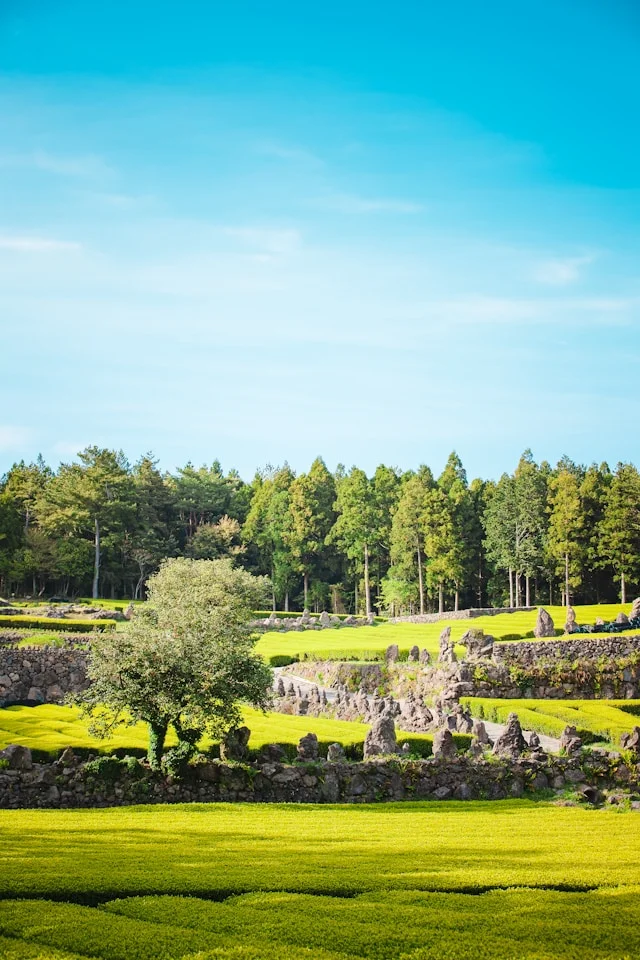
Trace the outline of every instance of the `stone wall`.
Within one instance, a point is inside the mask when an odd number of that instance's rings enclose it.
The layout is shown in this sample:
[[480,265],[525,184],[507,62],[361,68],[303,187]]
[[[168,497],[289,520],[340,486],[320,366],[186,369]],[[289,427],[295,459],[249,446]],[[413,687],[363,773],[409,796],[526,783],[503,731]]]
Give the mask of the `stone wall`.
[[640,636],[613,636],[605,638],[590,638],[587,634],[578,638],[558,640],[519,641],[505,643],[495,642],[493,648],[493,659],[496,663],[515,664],[523,667],[534,666],[542,661],[559,660],[575,662],[602,659],[618,660],[635,655],[640,656]]
[[82,691],[89,685],[86,677],[87,657],[86,651],[70,648],[43,647],[7,648],[0,649],[0,707],[8,706],[13,703],[27,701],[43,703],[62,703],[68,694]]
[[143,803],[219,802],[258,802],[355,803],[409,800],[485,799],[492,800],[524,796],[542,788],[562,791],[571,786],[591,798],[587,788],[637,791],[640,787],[640,767],[603,753],[580,759],[566,757],[479,760],[461,756],[446,760],[440,758],[420,761],[386,759],[355,763],[319,761],[310,763],[286,764],[275,762],[240,764],[207,761],[190,768],[180,782],[153,772],[137,761],[109,761],[110,766],[98,774],[66,750],[59,761],[48,764],[21,763],[23,769],[0,769],[0,808],[112,807]]
[[475,608],[439,613],[419,614],[392,618],[387,622],[394,623],[400,623],[404,622],[417,623],[436,623],[443,620],[461,620],[519,612],[531,612],[537,609],[536,607],[515,607],[513,608]]

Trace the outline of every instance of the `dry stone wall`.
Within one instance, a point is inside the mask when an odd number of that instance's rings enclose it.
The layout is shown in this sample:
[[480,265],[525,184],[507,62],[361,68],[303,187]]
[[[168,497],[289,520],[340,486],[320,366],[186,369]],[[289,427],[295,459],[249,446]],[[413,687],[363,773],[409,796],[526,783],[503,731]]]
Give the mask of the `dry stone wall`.
[[476,608],[438,613],[420,614],[391,618],[389,623],[400,623],[404,622],[429,624],[439,622],[443,620],[461,620],[519,612],[531,612],[538,608],[535,607],[519,607],[515,608]]
[[86,673],[87,667],[87,655],[85,651],[71,648],[44,647],[6,648],[0,649],[0,707],[27,701],[37,703],[62,703],[68,694],[80,692],[88,686]]
[[640,790],[640,766],[604,754],[583,759],[560,757],[478,760],[463,756],[416,761],[385,759],[355,763],[319,761],[295,764],[273,762],[246,764],[206,761],[193,766],[180,781],[155,773],[138,761],[111,761],[102,773],[96,773],[94,764],[85,765],[66,750],[59,761],[47,764],[33,764],[29,752],[20,747],[14,758],[19,769],[0,769],[0,808],[65,808],[122,806],[141,803],[240,802],[366,803],[378,801],[472,799],[496,800],[524,796],[542,788],[561,791],[570,786],[590,798],[603,789],[622,789],[628,794]]
[[496,642],[493,647],[493,660],[497,663],[517,665],[523,667],[530,667],[547,660],[578,661],[582,662],[604,658],[617,660],[635,655],[640,656],[640,636],[596,638],[590,639],[586,635],[580,639],[540,640],[533,642],[521,641],[504,643]]

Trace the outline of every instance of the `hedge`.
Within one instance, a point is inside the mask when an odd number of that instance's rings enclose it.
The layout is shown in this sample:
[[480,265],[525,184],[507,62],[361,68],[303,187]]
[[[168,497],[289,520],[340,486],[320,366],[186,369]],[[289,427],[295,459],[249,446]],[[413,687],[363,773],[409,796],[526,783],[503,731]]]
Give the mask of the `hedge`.
[[0,629],[7,628],[15,628],[60,631],[77,633],[100,632],[116,629],[116,621],[107,619],[101,620],[79,619],[69,620],[61,618],[38,617],[23,615],[16,617],[4,616],[0,615]]

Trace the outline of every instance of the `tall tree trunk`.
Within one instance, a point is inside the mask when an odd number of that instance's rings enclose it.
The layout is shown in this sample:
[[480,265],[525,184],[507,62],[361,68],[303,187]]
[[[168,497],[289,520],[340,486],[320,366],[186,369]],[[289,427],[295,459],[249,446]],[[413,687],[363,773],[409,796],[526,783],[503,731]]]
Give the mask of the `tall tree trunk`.
[[478,562],[478,589],[477,594],[478,604],[478,608],[482,609],[483,605],[483,580],[482,557],[480,554]]
[[444,613],[444,585],[442,581],[439,584],[439,612],[440,614]]
[[419,599],[420,607],[419,611],[421,615],[425,613],[424,604],[424,584],[422,562],[420,546],[418,543],[417,552],[418,580],[419,582]]
[[553,604],[553,582],[551,578],[549,580],[549,605],[552,606]]
[[308,599],[309,577],[308,573],[305,569],[304,574],[303,588],[304,590],[304,609],[307,609],[308,605]]
[[94,563],[94,572],[92,590],[92,598],[97,599],[99,595],[98,591],[99,587],[100,561],[101,557],[100,550],[100,529],[98,519],[96,516],[95,521],[94,548],[95,546]]
[[513,574],[513,570],[510,566],[508,571],[509,577],[509,607],[512,608],[514,607],[514,597]]
[[272,609],[274,613],[277,608],[276,604],[275,583],[275,570],[272,564],[271,582],[272,588]]
[[365,591],[366,615],[369,616],[371,612],[370,582],[369,579],[369,553],[368,546],[365,542],[364,549],[364,571]]
[[570,597],[569,574],[569,557],[568,552],[565,552],[565,605],[568,607],[570,604]]
[[521,576],[520,572],[515,572],[515,584],[516,604],[517,609],[522,605],[521,586]]
[[168,722],[157,722],[148,724],[149,735],[148,760],[150,767],[155,770],[160,769],[163,750],[168,727]]
[[527,607],[531,606],[530,599],[530,578],[529,574],[525,574],[525,606]]
[[357,617],[358,611],[358,576],[356,571],[355,579],[354,600],[355,606],[354,613]]
[[285,612],[289,612],[289,596],[288,589],[285,593],[284,604],[284,608]]
[[621,574],[621,602],[626,604],[626,586],[625,575],[623,571]]
[[457,584],[456,585],[456,586],[454,598],[454,611],[458,612],[459,606],[459,590]]

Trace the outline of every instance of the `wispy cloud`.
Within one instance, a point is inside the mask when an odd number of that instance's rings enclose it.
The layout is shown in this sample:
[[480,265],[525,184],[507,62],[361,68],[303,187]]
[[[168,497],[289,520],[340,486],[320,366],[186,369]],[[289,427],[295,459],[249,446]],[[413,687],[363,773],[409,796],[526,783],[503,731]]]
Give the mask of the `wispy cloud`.
[[537,264],[533,271],[534,279],[541,283],[556,286],[565,286],[576,282],[581,278],[582,268],[593,262],[595,258],[593,255],[585,255],[577,257],[552,259]]
[[256,153],[262,156],[268,156],[285,161],[302,162],[308,164],[319,165],[324,165],[322,158],[312,151],[302,146],[288,144],[276,141],[267,140],[258,142],[253,146]]
[[422,204],[409,200],[381,197],[365,197],[353,194],[336,193],[320,198],[316,198],[311,202],[314,207],[320,207],[334,211],[347,214],[390,213],[413,214],[421,212],[425,208]]
[[274,228],[259,226],[247,226],[243,227],[224,227],[224,233],[228,236],[237,240],[258,252],[274,255],[290,254],[299,250],[302,244],[301,232],[293,228]]
[[60,155],[40,150],[25,153],[0,154],[0,167],[24,167],[36,169],[61,176],[90,179],[101,178],[114,172],[103,158],[95,154],[77,155]]
[[75,242],[35,236],[21,235],[0,235],[0,249],[26,253],[38,253],[59,252],[76,251],[82,248],[80,244]]
[[15,425],[0,425],[0,450],[5,451],[17,451],[27,446],[32,438],[32,431],[27,428]]

